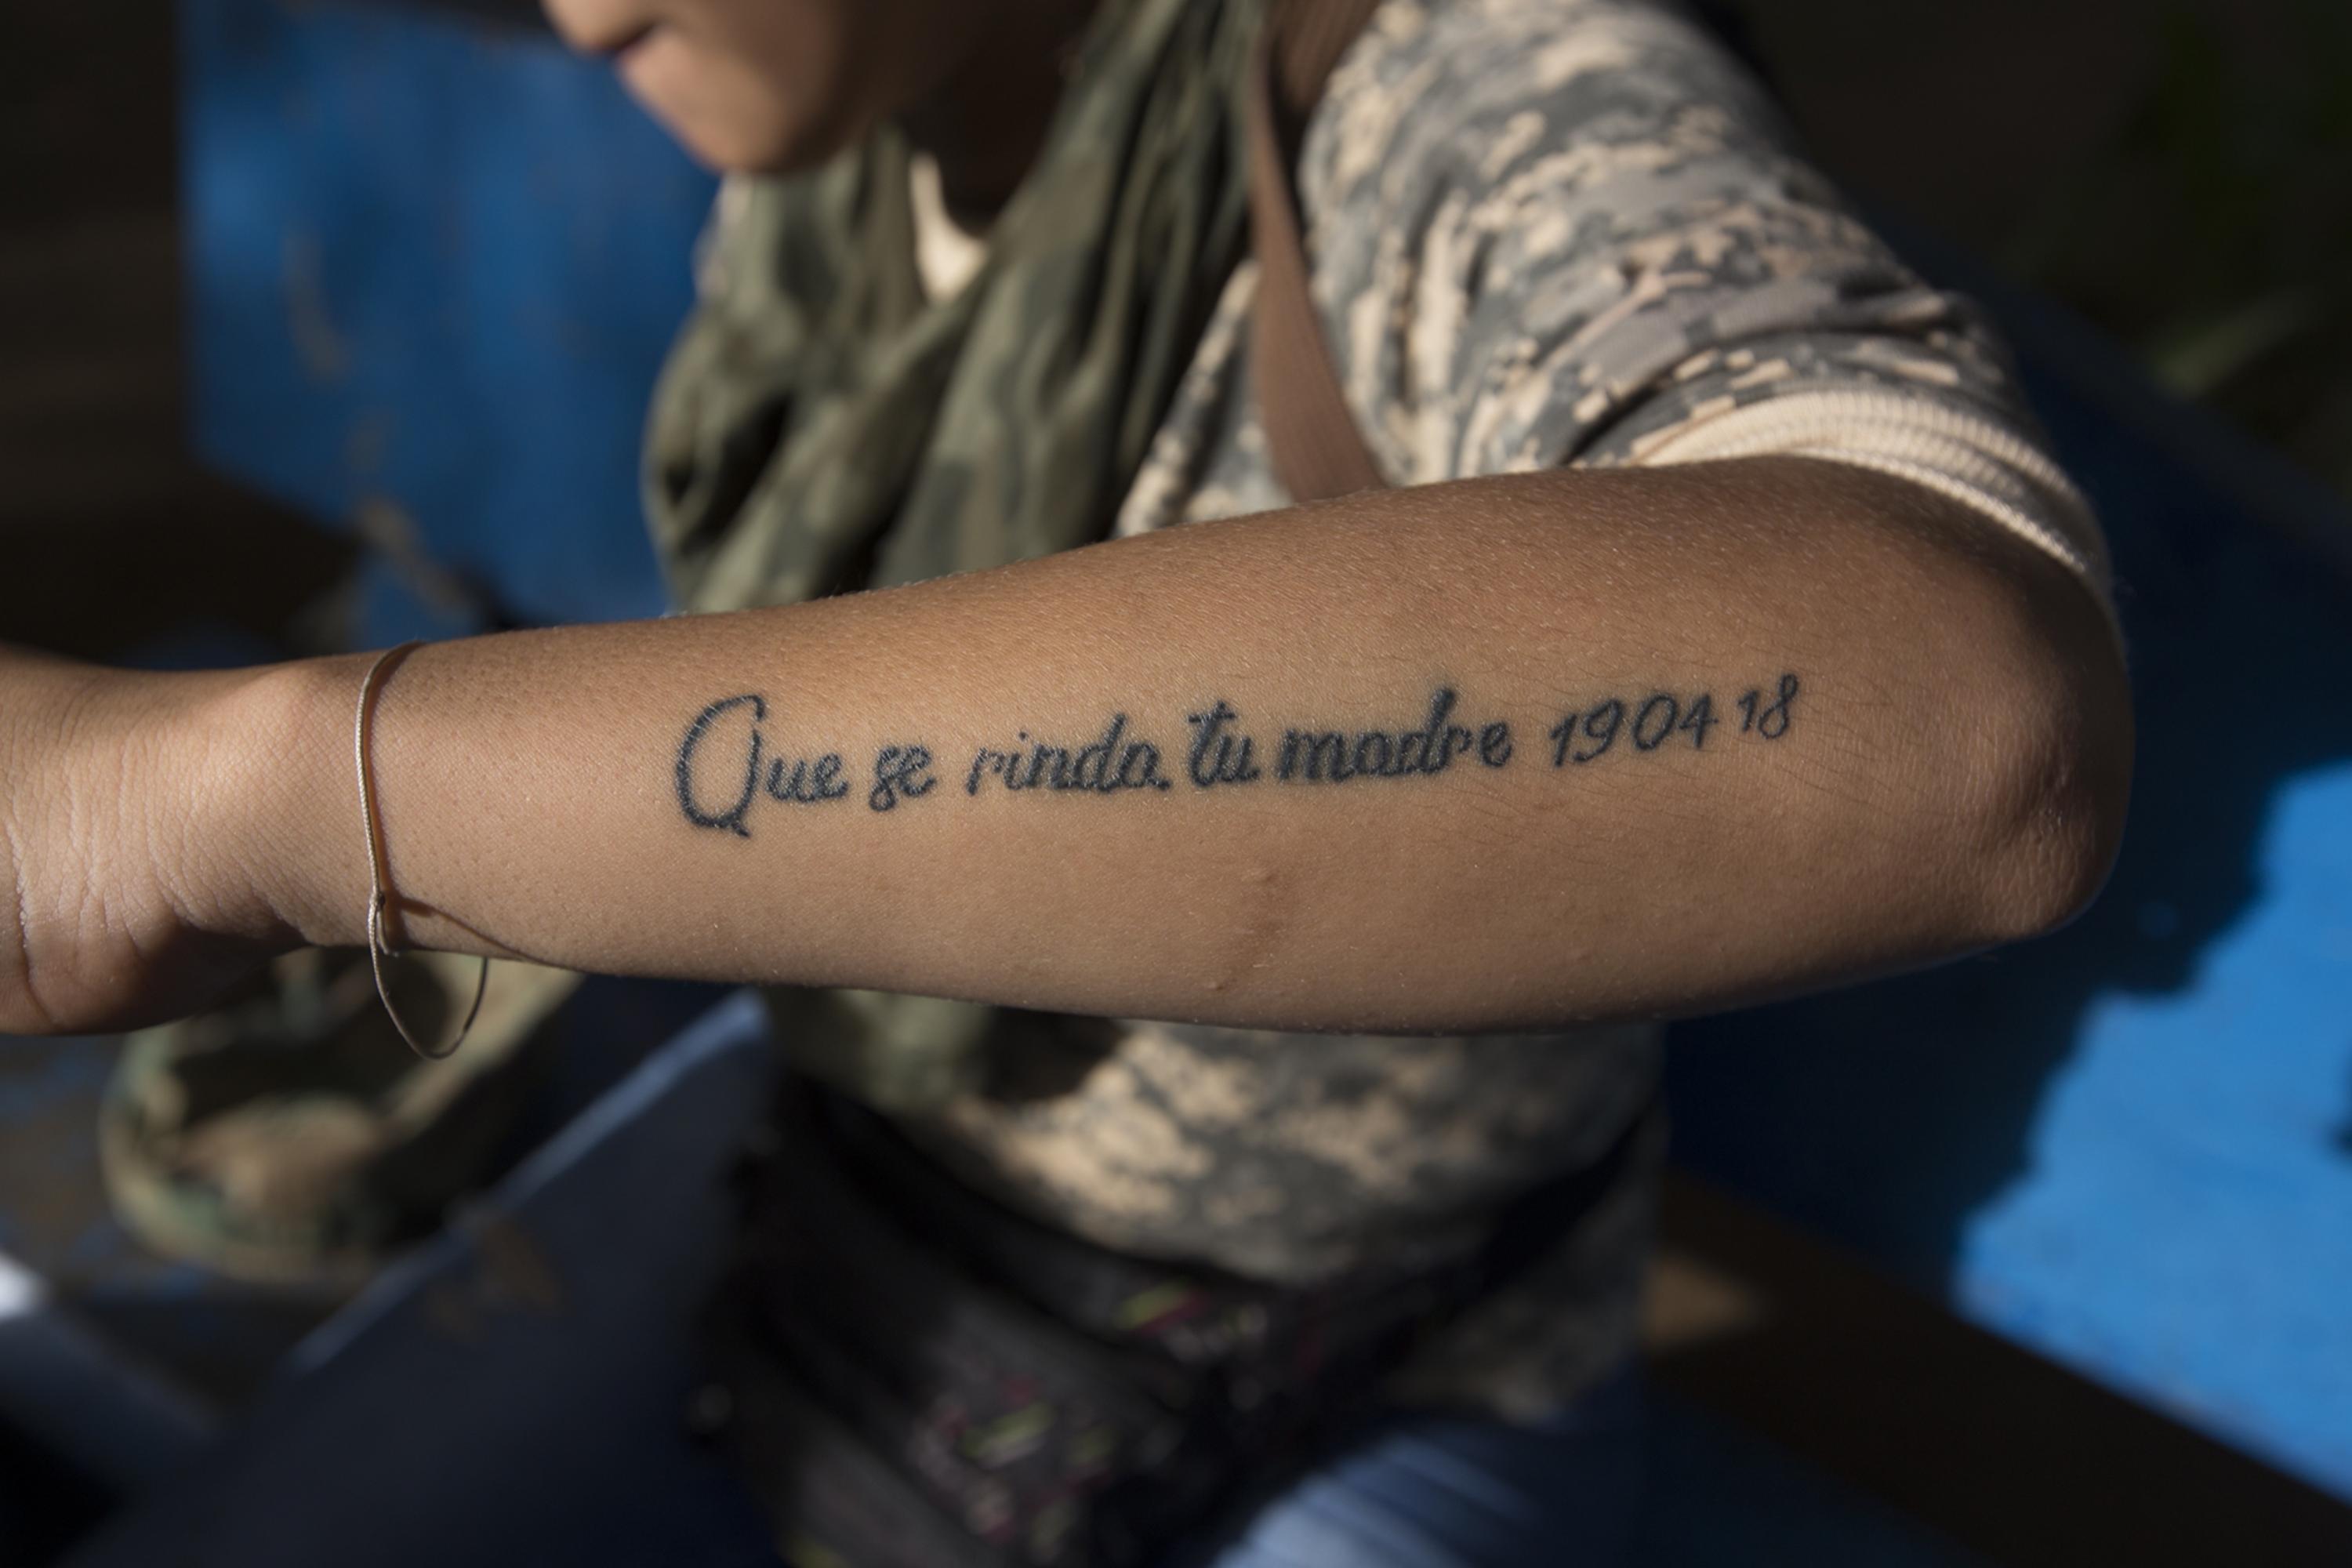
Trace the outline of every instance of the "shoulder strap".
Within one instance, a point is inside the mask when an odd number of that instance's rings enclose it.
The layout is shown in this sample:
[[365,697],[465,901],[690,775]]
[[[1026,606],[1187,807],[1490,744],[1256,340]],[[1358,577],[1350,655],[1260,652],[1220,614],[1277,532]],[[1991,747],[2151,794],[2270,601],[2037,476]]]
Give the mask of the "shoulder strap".
[[1273,469],[1291,494],[1303,502],[1386,486],[1386,480],[1347,403],[1312,296],[1292,171],[1304,126],[1339,58],[1366,23],[1379,0],[1271,0],[1252,63],[1248,104],[1248,176],[1254,252],[1260,268],[1251,330],[1251,363]]

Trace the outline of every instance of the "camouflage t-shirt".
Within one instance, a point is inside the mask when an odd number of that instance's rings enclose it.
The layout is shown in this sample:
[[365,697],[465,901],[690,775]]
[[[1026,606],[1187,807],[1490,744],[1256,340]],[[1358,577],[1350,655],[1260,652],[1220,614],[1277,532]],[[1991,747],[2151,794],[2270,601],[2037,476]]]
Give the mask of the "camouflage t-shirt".
[[[1779,118],[1709,37],[1675,10],[1633,0],[1387,0],[1336,72],[1308,130],[1300,173],[1315,296],[1353,411],[1393,483],[1416,484],[1559,464],[1632,464],[1782,452],[1832,458],[1897,472],[1958,498],[2102,582],[2096,529],[2034,440],[1998,350],[1965,305],[1913,278],[1789,149]],[[1409,1038],[1286,1035],[1160,1024],[1119,1026],[1008,1015],[988,1088],[904,1125],[940,1161],[1020,1210],[1115,1247],[1296,1283],[1326,1279],[1365,1262],[1437,1261],[1475,1244],[1510,1195],[1599,1158],[1654,1101],[1660,1041],[1646,1026],[1545,1036]],[[1622,1352],[1631,1333],[1655,1139],[1549,1258],[1441,1339],[1407,1380],[1419,1391],[1530,1414],[1554,1403]],[[1245,264],[1232,280],[1117,526],[1123,534],[1286,505],[1269,466],[1244,348],[1255,272]],[[926,266],[951,269],[956,247],[931,213]]]

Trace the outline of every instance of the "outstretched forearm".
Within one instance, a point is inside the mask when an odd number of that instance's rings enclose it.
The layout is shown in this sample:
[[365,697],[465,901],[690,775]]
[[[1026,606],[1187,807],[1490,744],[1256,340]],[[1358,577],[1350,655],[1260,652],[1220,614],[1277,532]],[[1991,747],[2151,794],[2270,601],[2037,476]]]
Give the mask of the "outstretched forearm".
[[[389,674],[375,719],[374,770],[400,917],[409,941],[601,971],[877,987],[1064,1010],[1306,1028],[1475,1029],[1701,1008],[1927,960],[2050,925],[2087,899],[2111,856],[2128,763],[2128,718],[2113,643],[2088,594],[2052,565],[1901,482],[1804,460],[1761,460],[1656,472],[1562,472],[1413,489],[1099,546],[1001,570],[776,611],[508,635],[422,648]],[[203,804],[185,809],[175,900],[198,921],[266,941],[359,942],[367,885],[350,756],[351,710],[366,660],[299,665],[204,688]]]

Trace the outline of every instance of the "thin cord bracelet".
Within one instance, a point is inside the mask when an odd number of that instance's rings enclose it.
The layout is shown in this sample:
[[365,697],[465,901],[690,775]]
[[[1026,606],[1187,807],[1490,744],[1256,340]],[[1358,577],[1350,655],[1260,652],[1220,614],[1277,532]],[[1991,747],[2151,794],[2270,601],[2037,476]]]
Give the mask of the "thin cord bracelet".
[[398,1034],[417,1056],[428,1061],[446,1060],[462,1046],[479,1013],[486,994],[490,961],[483,956],[472,1002],[452,1041],[439,1051],[428,1048],[410,1029],[395,1006],[385,979],[383,960],[401,956],[403,950],[390,946],[385,934],[389,871],[374,794],[370,754],[373,701],[389,667],[423,644],[413,639],[386,650],[373,662],[361,688],[354,721],[354,752],[363,831],[368,854],[371,888],[366,920],[367,946],[375,986],[381,1003]]

